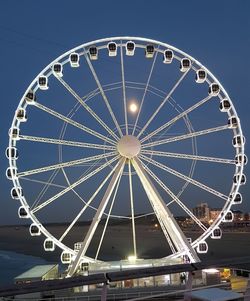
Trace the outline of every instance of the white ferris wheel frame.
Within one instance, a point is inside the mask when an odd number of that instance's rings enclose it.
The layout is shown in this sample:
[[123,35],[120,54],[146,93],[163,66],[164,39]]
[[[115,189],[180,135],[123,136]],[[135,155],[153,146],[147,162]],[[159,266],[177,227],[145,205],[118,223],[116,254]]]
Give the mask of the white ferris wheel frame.
[[[69,55],[75,52],[89,60],[87,49],[91,46],[95,45],[98,50],[107,49],[107,42],[117,42],[117,47],[121,49],[126,46],[126,42],[133,41],[136,48],[145,48],[147,44],[157,45],[155,52],[163,54],[165,49],[171,49],[174,53],[174,59],[181,61],[182,58],[187,58],[191,60],[191,69],[195,72],[200,69],[206,70],[207,76],[205,82],[208,84],[217,83],[220,88],[220,92],[218,96],[221,102],[225,98],[229,100],[231,106],[228,112],[228,117],[236,116],[238,123],[237,128],[232,128],[234,137],[238,135],[244,141],[244,137],[242,131],[239,118],[232,101],[220,82],[208,69],[193,57],[175,47],[159,41],[138,37],[123,36],[100,39],[83,44],[68,51],[54,60],[39,73],[31,83],[25,92],[19,103],[17,110],[22,109],[26,109],[28,105],[25,100],[26,94],[31,90],[35,92],[39,89],[37,81],[40,76],[45,76],[49,78],[53,73],[51,68],[54,64],[59,62],[63,65],[69,62]],[[240,187],[243,174],[244,164],[244,160],[239,164],[235,164],[235,172],[238,176],[238,183],[233,183],[229,197],[221,194],[211,188],[200,183],[189,177],[175,171],[170,168],[163,165],[150,157],[145,157],[145,155],[154,155],[154,151],[149,150],[142,145],[141,155],[138,159],[134,157],[131,162],[137,174],[141,174],[140,178],[144,177],[144,184],[149,186],[149,174],[164,190],[168,189],[152,171],[143,163],[143,159],[147,158],[150,163],[187,181],[212,193],[225,200],[224,206],[221,210],[221,213],[209,228],[205,228],[203,234],[190,244],[192,249],[189,249],[194,257],[193,261],[197,261],[194,250],[198,245],[206,240],[220,224],[227,213],[229,212],[234,200],[230,195],[235,196],[238,192]],[[54,237],[39,221],[35,215],[36,210],[30,210],[29,205],[26,200],[24,195],[17,189],[21,187],[18,176],[12,175],[12,182],[17,191],[19,200],[28,213],[28,216],[46,237],[52,240],[54,244],[66,252],[70,253],[73,257],[77,257],[77,252],[64,244],[62,241]],[[112,113],[112,108],[110,113],[118,129],[117,133],[112,132],[105,124],[101,124],[115,140],[106,137],[105,139],[110,144],[105,144],[111,153],[115,151],[115,143],[111,143],[119,139],[119,135],[123,136],[121,129]],[[207,97],[195,105],[177,115],[178,119],[169,121],[164,125],[164,129],[173,122],[185,117],[190,112],[207,101]],[[194,137],[219,130],[224,130],[226,126],[219,127],[198,132],[191,132],[184,137],[178,138],[176,140]],[[124,166],[120,162],[114,170],[112,192],[120,176]],[[183,248],[180,247],[174,254],[164,258],[177,258],[188,253],[185,243]],[[85,249],[82,256],[78,254],[78,261],[96,262],[97,258],[90,258],[85,255]],[[217,158],[211,158],[187,155],[185,159],[212,161]],[[15,115],[13,119],[10,131],[16,128],[20,129],[20,122]],[[101,85],[97,77],[95,77],[98,87],[107,105],[108,101]],[[244,156],[244,142],[240,146],[236,146],[236,155]],[[9,166],[12,170],[17,168],[16,159],[9,157]],[[126,97],[124,97],[125,123],[126,135],[128,132],[128,128],[126,106]],[[123,83],[123,94],[125,95],[123,58],[121,54],[122,81]],[[16,147],[17,140],[10,137],[9,142],[9,148]],[[73,124],[70,118],[65,118],[57,114],[62,121],[68,122],[79,127],[77,123]],[[161,153],[155,155],[175,156],[172,153]],[[38,103],[37,106],[44,111],[49,109]],[[147,142],[148,146],[158,145],[157,142]],[[147,141],[150,134],[142,138],[142,142]],[[83,105],[82,99],[75,95],[75,98]],[[172,195],[174,201],[181,202],[175,195]],[[174,138],[168,138],[164,143],[172,142]],[[160,219],[161,227],[164,223],[164,215]],[[61,144],[59,140],[50,142],[48,138],[48,143],[56,143]],[[32,140],[32,137],[22,137],[23,139]],[[159,199],[158,210],[164,204],[160,204],[160,197]],[[88,238],[92,239],[94,229]],[[157,193],[157,191],[148,191],[148,194],[153,193]],[[71,184],[67,191],[74,188]],[[57,115],[51,109],[51,115]],[[97,115],[96,119],[100,124],[101,122]],[[232,164],[234,160],[228,160],[228,163]],[[182,154],[174,154],[177,158]],[[91,70],[94,76],[95,76],[95,70]],[[75,269],[79,263],[76,260]],[[95,229],[98,223],[92,226]],[[134,218],[133,220],[133,233],[134,231]],[[146,129],[144,125],[142,132]],[[90,62],[90,69],[93,68]],[[186,73],[183,73],[182,80]],[[119,166],[119,173],[116,172]],[[76,270],[72,270],[71,275]],[[128,168],[131,170],[130,163]],[[179,85],[177,81],[176,87]],[[75,91],[71,91],[73,95]],[[135,128],[138,120],[136,120]],[[167,95],[166,99],[170,98]],[[171,97],[171,90],[169,94]],[[168,227],[167,232],[170,231]]]

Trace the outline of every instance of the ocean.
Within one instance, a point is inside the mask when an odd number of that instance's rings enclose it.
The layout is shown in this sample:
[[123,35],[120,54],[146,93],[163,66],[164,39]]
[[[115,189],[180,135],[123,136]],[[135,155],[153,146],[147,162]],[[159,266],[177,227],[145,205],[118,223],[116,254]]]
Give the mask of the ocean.
[[14,282],[14,278],[29,269],[36,265],[43,264],[47,264],[49,263],[45,260],[41,258],[32,256],[25,255],[10,251],[4,251],[0,250],[0,286],[6,285],[15,283]]

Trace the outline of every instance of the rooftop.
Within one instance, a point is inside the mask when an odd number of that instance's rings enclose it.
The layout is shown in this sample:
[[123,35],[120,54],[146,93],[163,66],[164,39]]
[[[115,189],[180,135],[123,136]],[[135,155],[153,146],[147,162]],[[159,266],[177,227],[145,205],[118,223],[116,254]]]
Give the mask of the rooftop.
[[54,264],[51,264],[47,265],[38,265],[33,267],[25,272],[21,274],[14,278],[17,280],[18,279],[37,278],[40,278],[44,276],[47,273],[53,268],[57,265]]

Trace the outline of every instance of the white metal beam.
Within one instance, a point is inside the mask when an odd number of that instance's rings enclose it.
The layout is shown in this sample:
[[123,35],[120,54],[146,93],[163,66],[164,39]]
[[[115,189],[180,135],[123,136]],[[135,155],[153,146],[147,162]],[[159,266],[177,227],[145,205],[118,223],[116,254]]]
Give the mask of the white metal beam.
[[164,215],[164,219],[163,222],[172,241],[174,245],[178,252],[184,251],[189,257],[192,262],[196,262],[200,261],[195,251],[189,243],[187,239],[183,233],[175,219],[151,181],[149,177],[142,166],[140,162],[137,158],[133,158],[132,161],[133,166],[136,171],[143,186],[149,197],[150,202],[151,202],[153,207],[158,211],[160,211],[160,216]]
[[68,276],[73,276],[77,270],[78,267],[80,263],[82,257],[84,257],[91,241],[98,225],[101,219],[101,218],[110,198],[114,188],[118,180],[120,175],[123,171],[126,159],[125,158],[121,158],[118,165],[105,193],[96,213],[85,237],[81,248],[78,252],[76,257],[70,268],[69,273],[68,271]]

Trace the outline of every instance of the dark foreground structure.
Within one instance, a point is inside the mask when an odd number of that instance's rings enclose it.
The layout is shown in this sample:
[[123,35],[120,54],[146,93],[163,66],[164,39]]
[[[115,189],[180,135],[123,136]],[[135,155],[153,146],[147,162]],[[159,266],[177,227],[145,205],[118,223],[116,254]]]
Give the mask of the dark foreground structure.
[[107,272],[86,276],[79,276],[68,278],[43,281],[38,281],[31,283],[16,284],[14,285],[4,287],[0,287],[0,297],[6,297],[39,292],[52,291],[59,290],[93,284],[104,284],[104,288],[109,283],[130,279],[136,279],[144,277],[172,274],[184,272],[189,272],[190,275],[196,271],[209,268],[219,268],[221,267],[238,268],[250,263],[250,257],[233,258],[217,261],[219,260],[202,261],[204,262],[186,264],[170,265],[166,266],[137,269],[132,269],[124,271]]

